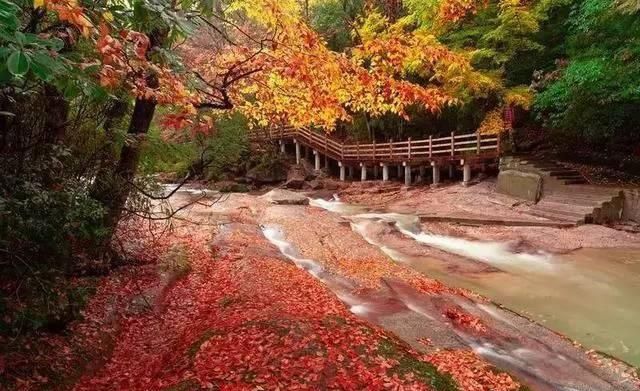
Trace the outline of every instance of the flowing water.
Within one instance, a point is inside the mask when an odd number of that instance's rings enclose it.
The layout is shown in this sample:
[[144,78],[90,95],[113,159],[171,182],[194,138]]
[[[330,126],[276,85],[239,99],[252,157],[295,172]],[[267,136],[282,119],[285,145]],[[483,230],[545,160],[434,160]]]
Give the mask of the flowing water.
[[[312,200],[310,204],[345,216],[351,220],[353,230],[360,234],[370,243],[377,246],[395,261],[405,263],[431,277],[450,285],[470,289],[573,339],[592,349],[598,350],[622,359],[636,366],[640,366],[640,257],[640,249],[582,249],[563,255],[554,255],[540,251],[527,253],[514,251],[508,243],[470,240],[463,238],[438,235],[422,231],[417,216],[392,213],[368,213],[364,207],[350,205],[339,201]],[[388,243],[380,233],[380,224],[392,224],[406,239],[423,246],[430,247],[490,266],[493,272],[451,272],[445,259],[407,254],[401,248]],[[488,348],[478,345],[477,350]]]

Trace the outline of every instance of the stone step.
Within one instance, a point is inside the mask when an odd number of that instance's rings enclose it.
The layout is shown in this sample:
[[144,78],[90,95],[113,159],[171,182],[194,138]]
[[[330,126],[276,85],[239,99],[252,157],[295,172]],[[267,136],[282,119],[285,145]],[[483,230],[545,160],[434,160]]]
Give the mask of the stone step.
[[573,186],[570,191],[579,191],[583,193],[602,194],[609,194],[615,196],[621,195],[622,190],[618,188],[608,187],[599,187],[591,185],[586,185],[582,186]]
[[534,207],[534,209],[540,209],[552,211],[556,210],[559,211],[566,211],[572,213],[582,213],[586,215],[591,213],[593,209],[602,205],[602,202],[593,202],[588,205],[578,204],[571,200],[566,202],[556,201],[551,201],[544,199],[538,203]]
[[582,177],[582,176],[578,171],[569,169],[560,169],[562,170],[557,170],[549,171],[550,176],[566,176],[564,175],[571,176],[578,176]]
[[589,183],[583,178],[581,179],[575,179],[563,180],[563,181],[565,185],[584,184]]
[[594,208],[599,207],[602,203],[611,201],[610,199],[602,198],[583,198],[579,197],[559,196],[545,196],[543,199],[544,201],[560,205],[565,205],[570,204],[577,205]]
[[544,199],[552,198],[561,199],[565,199],[569,200],[578,199],[590,200],[599,201],[608,201],[617,196],[615,194],[597,193],[587,193],[576,190],[575,192],[568,192],[564,189],[561,190],[563,191],[555,192],[550,191],[545,195]]
[[547,204],[543,205],[537,204],[533,209],[537,211],[541,211],[570,217],[574,217],[583,218],[588,215],[592,213],[594,208],[572,205],[564,205],[564,207],[559,207]]
[[548,212],[550,211],[532,209],[530,213],[536,216],[543,217],[553,221],[566,221],[571,222],[577,224],[583,224],[585,221],[585,216],[581,215],[569,215],[561,214],[554,212]]
[[554,178],[560,180],[585,180],[585,178],[579,175],[559,175],[557,176],[551,176]]

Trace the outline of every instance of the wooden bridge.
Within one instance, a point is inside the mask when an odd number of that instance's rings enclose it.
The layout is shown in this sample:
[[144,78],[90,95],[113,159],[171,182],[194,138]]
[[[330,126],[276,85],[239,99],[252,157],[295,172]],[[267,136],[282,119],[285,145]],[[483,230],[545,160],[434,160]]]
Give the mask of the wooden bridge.
[[412,169],[417,168],[420,176],[424,177],[425,166],[432,166],[433,185],[439,183],[441,166],[448,165],[450,170],[459,163],[463,169],[463,183],[468,183],[471,176],[471,166],[494,161],[500,156],[501,135],[482,135],[478,133],[460,134],[453,132],[448,136],[436,138],[430,137],[426,139],[399,141],[394,142],[361,144],[357,143],[346,144],[331,137],[324,133],[318,133],[306,128],[283,128],[279,129],[264,129],[252,132],[250,139],[254,141],[277,140],[284,154],[287,142],[292,140],[295,146],[296,160],[299,165],[302,158],[302,148],[305,147],[305,156],[308,156],[309,149],[313,151],[316,171],[321,169],[321,155],[324,155],[325,167],[329,167],[329,159],[336,160],[340,170],[340,179],[345,180],[348,171],[349,177],[353,177],[353,167],[360,167],[362,181],[367,180],[368,171],[372,171],[374,178],[378,178],[378,167],[382,167],[382,180],[389,181],[389,166],[398,165],[398,177],[402,176],[403,170],[405,184],[410,185],[412,181]]

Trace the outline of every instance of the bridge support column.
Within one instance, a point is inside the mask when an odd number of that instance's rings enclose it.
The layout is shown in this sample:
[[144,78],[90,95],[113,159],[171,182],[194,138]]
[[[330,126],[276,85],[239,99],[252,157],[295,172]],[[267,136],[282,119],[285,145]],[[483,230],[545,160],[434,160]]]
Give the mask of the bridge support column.
[[315,157],[315,165],[314,167],[316,171],[320,171],[321,170],[320,159],[320,155],[318,151],[314,150],[313,153]]
[[310,148],[306,146],[304,148],[304,156],[305,160],[309,160],[309,152]]
[[410,186],[411,184],[411,167],[409,163],[405,162],[403,162],[404,170],[404,180],[405,186]]
[[285,144],[284,140],[279,140],[280,148],[280,152],[283,154],[285,154],[286,150],[285,149]]
[[423,182],[425,178],[426,174],[426,171],[424,166],[422,165],[419,166],[419,171],[418,178],[419,182]]
[[367,179],[367,168],[365,164],[364,163],[360,163],[361,171],[361,181],[366,181]]
[[378,166],[374,164],[373,169],[373,179],[376,180],[378,179]]
[[298,164],[298,166],[301,162],[301,146],[297,140],[294,140],[295,146],[296,160],[296,164]]
[[448,170],[448,178],[450,179],[454,179],[455,173],[455,168],[453,163],[449,165]]
[[432,170],[432,175],[433,181],[431,186],[436,188],[439,184],[440,180],[440,169],[439,165],[435,162],[431,162]]
[[382,179],[385,183],[386,182],[389,180],[389,168],[388,164],[382,163],[381,162],[382,170]]
[[346,168],[343,164],[342,162],[338,162],[339,167],[340,171],[340,181],[345,181]]
[[348,176],[349,179],[353,179],[353,166],[347,166],[347,170]]
[[471,178],[471,167],[469,163],[464,160],[461,160],[461,164],[463,165],[463,186],[467,186],[470,184]]
[[397,168],[397,177],[398,179],[402,178],[403,174],[403,167],[402,165],[398,165]]

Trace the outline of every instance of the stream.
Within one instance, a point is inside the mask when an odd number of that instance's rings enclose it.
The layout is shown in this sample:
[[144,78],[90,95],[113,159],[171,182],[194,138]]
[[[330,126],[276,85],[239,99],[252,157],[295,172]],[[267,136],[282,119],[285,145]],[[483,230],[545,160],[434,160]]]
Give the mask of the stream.
[[[412,215],[392,213],[370,213],[363,207],[346,204],[335,199],[331,201],[313,199],[310,204],[340,214],[349,219],[354,230],[370,243],[377,246],[395,261],[405,263],[428,276],[439,280],[450,286],[463,287],[483,295],[507,307],[575,340],[588,347],[622,359],[636,366],[640,365],[640,304],[638,297],[640,290],[640,250],[608,249],[580,249],[567,254],[558,255],[542,252],[514,252],[508,243],[485,241],[475,241],[462,238],[432,234],[421,229],[418,217]],[[476,261],[484,263],[500,271],[487,273],[452,273],[448,271],[446,263],[426,257],[415,256],[389,246],[376,232],[379,224],[391,224],[408,239],[429,246]]]

